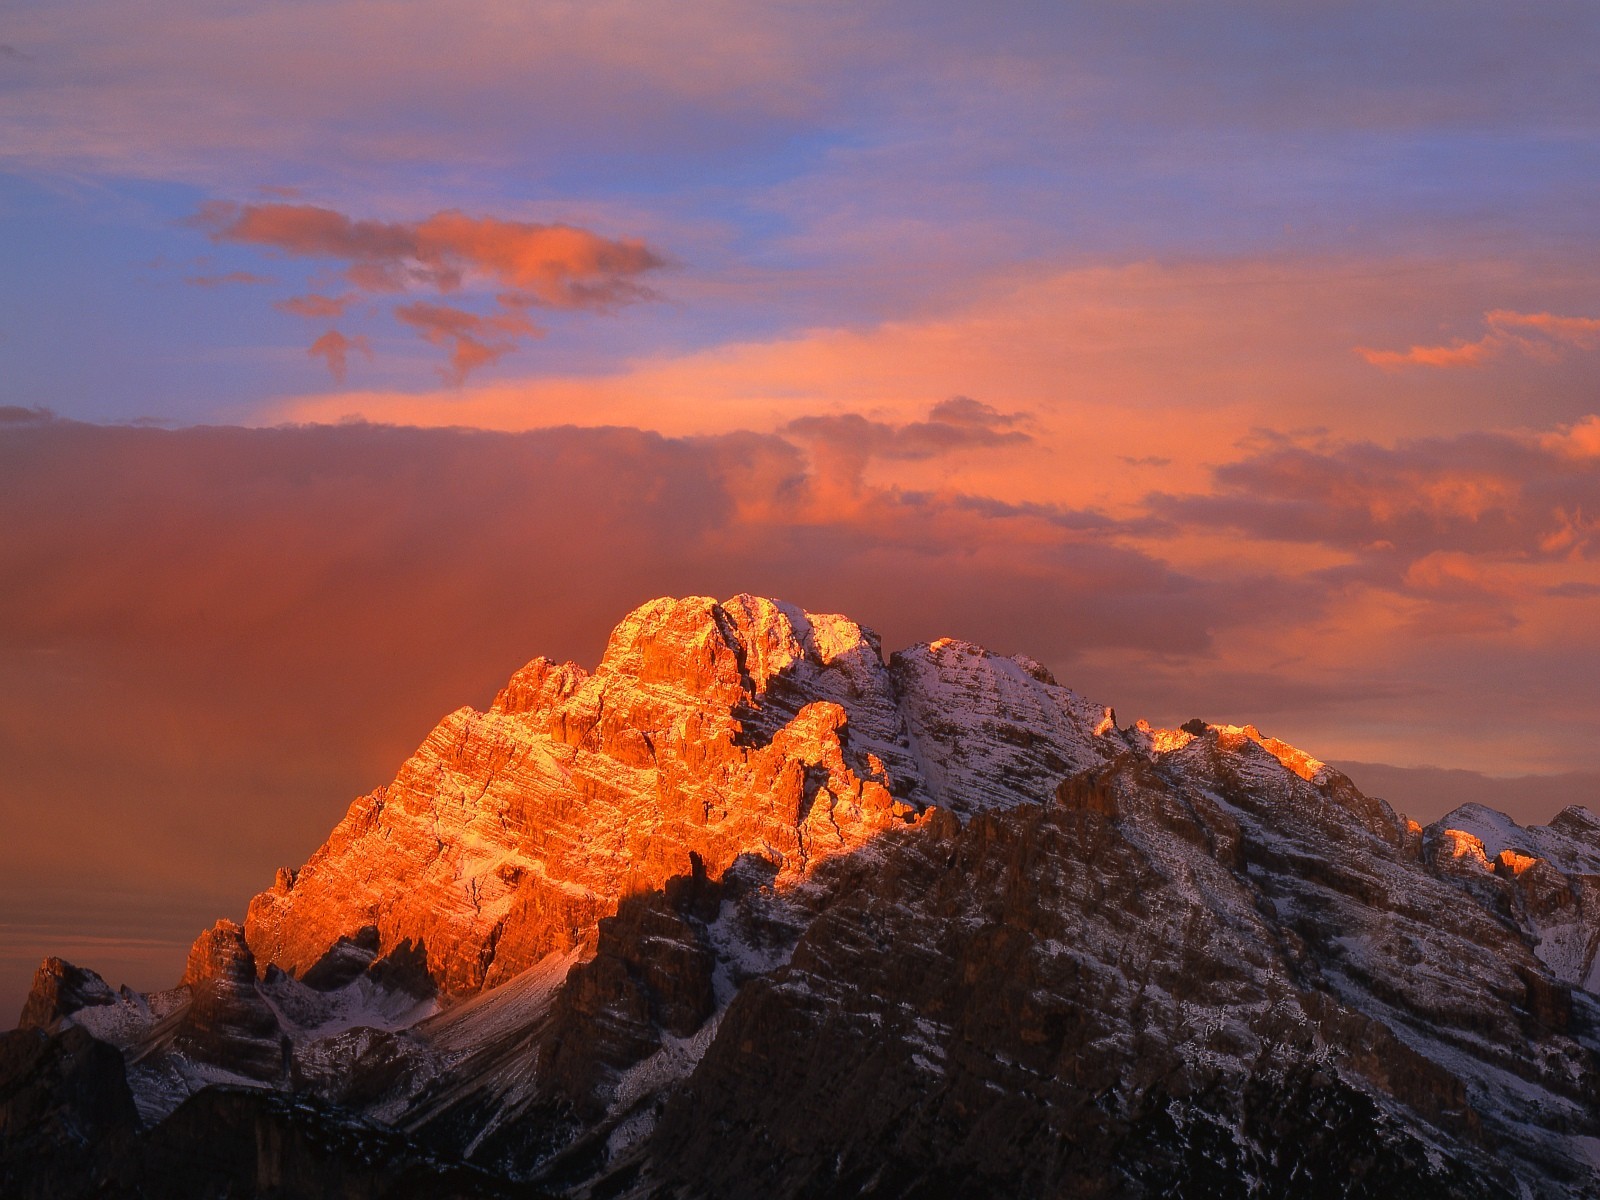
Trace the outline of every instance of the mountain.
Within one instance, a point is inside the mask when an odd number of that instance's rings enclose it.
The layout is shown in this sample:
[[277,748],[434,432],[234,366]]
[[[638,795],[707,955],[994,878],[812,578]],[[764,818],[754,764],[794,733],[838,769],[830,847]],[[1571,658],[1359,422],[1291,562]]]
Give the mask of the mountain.
[[386,786],[356,800],[320,850],[252,900],[243,927],[225,920],[199,937],[175,989],[138,995],[55,958],[43,963],[17,1030],[0,1038],[0,1193],[9,1196],[568,1196],[1579,1197],[1600,1191],[1600,820],[1578,806],[1535,828],[1472,804],[1425,828],[1361,793],[1340,771],[1247,725],[1131,726],[1059,684],[1037,663],[946,638],[883,658],[876,635],[847,619],[745,596],[652,601],[619,624],[596,671],[536,659],[514,675],[488,710],[450,713]]

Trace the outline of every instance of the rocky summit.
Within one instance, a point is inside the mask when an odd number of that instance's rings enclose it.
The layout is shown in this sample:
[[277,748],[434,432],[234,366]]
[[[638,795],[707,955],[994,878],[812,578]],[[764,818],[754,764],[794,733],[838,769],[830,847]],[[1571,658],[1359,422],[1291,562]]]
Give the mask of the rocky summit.
[[620,623],[595,671],[536,659],[514,675],[487,710],[450,713],[388,784],[356,800],[320,849],[251,900],[243,927],[225,920],[199,936],[177,987],[139,995],[56,958],[42,964],[17,1030],[0,1038],[0,1196],[221,1196],[922,1197],[1594,1197],[1600,1186],[1600,819],[1577,807],[1534,829],[1475,805],[1422,828],[1311,756],[1244,725],[1127,726],[1032,662],[946,638],[883,658],[877,636],[849,619],[742,596],[654,600]]

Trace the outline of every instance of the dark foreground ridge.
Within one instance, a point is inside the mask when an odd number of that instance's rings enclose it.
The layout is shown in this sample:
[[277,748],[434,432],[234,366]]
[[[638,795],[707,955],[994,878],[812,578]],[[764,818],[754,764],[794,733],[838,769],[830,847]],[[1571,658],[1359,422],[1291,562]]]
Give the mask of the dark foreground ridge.
[[744,596],[654,601],[624,620],[596,672],[536,660],[514,677],[488,712],[449,715],[389,785],[357,800],[322,849],[253,901],[244,927],[226,921],[199,937],[178,987],[146,995],[111,989],[95,972],[47,959],[17,1030],[0,1038],[0,1195],[7,1197],[946,1197],[1581,1197],[1600,1193],[1600,822],[1580,807],[1531,830],[1475,805],[1422,829],[1312,757],[1245,726],[1125,727],[1032,663],[945,639],[882,659],[875,636],[848,621]]

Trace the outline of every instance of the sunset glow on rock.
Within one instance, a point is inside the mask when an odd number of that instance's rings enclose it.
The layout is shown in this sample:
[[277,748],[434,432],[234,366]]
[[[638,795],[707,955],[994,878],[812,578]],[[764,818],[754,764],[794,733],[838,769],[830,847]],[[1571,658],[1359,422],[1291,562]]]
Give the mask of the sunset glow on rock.
[[438,0],[39,0],[0,19],[0,1008],[23,1018],[0,1052],[0,1196],[179,1195],[335,1195],[1283,1195],[1600,1195],[1600,345],[1600,11],[1591,3],[1017,4]]

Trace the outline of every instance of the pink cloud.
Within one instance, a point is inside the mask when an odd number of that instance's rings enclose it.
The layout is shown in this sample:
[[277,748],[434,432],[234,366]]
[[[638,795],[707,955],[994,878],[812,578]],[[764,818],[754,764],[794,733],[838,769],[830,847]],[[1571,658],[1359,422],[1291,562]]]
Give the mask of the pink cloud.
[[858,413],[805,416],[785,424],[783,432],[819,452],[849,462],[858,470],[870,458],[920,461],[982,448],[1031,443],[1033,437],[1015,427],[1023,423],[1029,414],[1003,412],[968,397],[956,396],[933,406],[925,419],[898,424],[870,419]]
[[443,373],[447,381],[460,384],[472,369],[495,362],[516,348],[521,339],[542,336],[543,330],[520,313],[512,311],[486,317],[456,307],[426,302],[417,302],[396,307],[395,315],[429,342],[450,349],[450,368]]
[[[294,315],[319,318],[338,316],[361,294],[397,294],[420,288],[444,295],[482,287],[496,288],[495,311],[485,316],[460,307],[418,301],[395,307],[395,316],[426,340],[451,351],[447,380],[458,385],[473,370],[499,360],[527,339],[542,336],[543,330],[524,315],[530,307],[606,312],[655,296],[640,278],[666,265],[665,257],[638,238],[608,238],[577,226],[513,221],[446,210],[412,223],[358,219],[328,208],[300,203],[252,203],[210,202],[193,219],[214,241],[251,245],[292,257],[327,259],[342,263],[342,276],[356,293],[339,297],[312,295],[285,299],[276,306]],[[320,339],[315,354],[326,355],[338,344]]]
[[1600,511],[1600,472],[1593,457],[1571,453],[1575,433],[1579,442],[1600,424],[1594,416],[1556,433],[1481,432],[1458,436],[1411,439],[1387,447],[1367,441],[1323,446],[1282,440],[1216,468],[1211,489],[1202,494],[1152,497],[1157,514],[1181,522],[1230,528],[1260,539],[1321,544],[1403,572],[1429,556],[1454,555],[1433,560],[1426,577],[1437,582],[1446,563],[1454,579],[1463,579],[1469,557],[1504,560],[1587,558],[1595,553],[1600,529],[1590,514]]
[[1484,315],[1485,333],[1476,340],[1459,339],[1444,345],[1414,345],[1403,352],[1357,347],[1355,352],[1368,363],[1386,369],[1420,366],[1440,368],[1474,367],[1513,353],[1550,361],[1571,349],[1588,350],[1600,344],[1600,318],[1561,316],[1549,313],[1524,313],[1497,308]]
[[604,309],[652,295],[636,277],[665,265],[666,259],[639,239],[611,239],[574,226],[510,221],[446,210],[412,223],[354,219],[333,210],[307,204],[271,203],[241,205],[215,201],[202,207],[195,220],[217,241],[258,245],[293,256],[327,258],[346,262],[357,286],[370,291],[403,291],[417,284],[443,292],[459,289],[471,276],[480,276],[512,290],[518,304],[565,308]]
[[349,337],[336,330],[329,330],[316,339],[307,350],[308,356],[324,358],[335,381],[343,382],[347,374],[348,356],[351,351],[358,351],[371,358],[370,346],[365,338],[360,336]]
[[[1547,436],[1483,434],[1410,444],[1298,448],[1286,442],[1239,454],[1191,504],[1159,511],[1174,535],[1083,508],[1001,503],[972,492],[898,489],[863,480],[842,506],[793,432],[670,438],[637,429],[547,429],[519,434],[352,424],[270,429],[137,429],[58,421],[38,410],[0,407],[0,576],[0,647],[13,667],[0,690],[0,802],[16,821],[0,844],[0,867],[21,895],[69,878],[176,900],[202,887],[235,895],[312,849],[351,795],[386,778],[435,718],[461,703],[485,704],[510,671],[535,652],[593,663],[615,618],[652,594],[767,592],[880,625],[888,648],[949,633],[1041,658],[1068,684],[1132,717],[1249,719],[1326,757],[1446,758],[1493,771],[1592,765],[1600,630],[1589,617],[1600,582],[1596,559],[1526,549],[1558,526],[1545,509],[1597,510],[1595,462],[1566,450],[1588,421]],[[966,457],[974,441],[907,427],[967,424],[988,457],[1019,414],[946,403],[875,435],[938,461]],[[1310,537],[1371,567],[1363,576],[1301,571],[1285,543]],[[1208,572],[1174,563],[1173,547],[1214,530],[1231,557]],[[218,795],[228,796],[237,820],[214,820]],[[1364,547],[1385,537],[1396,558]],[[1254,546],[1259,570],[1238,562]],[[78,814],[69,838],[58,817]]]

